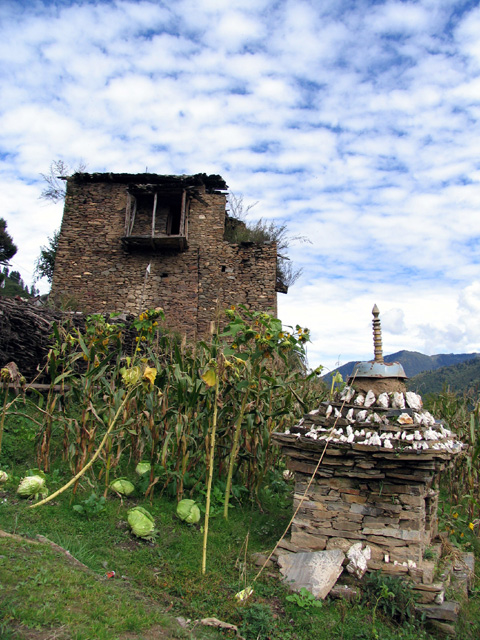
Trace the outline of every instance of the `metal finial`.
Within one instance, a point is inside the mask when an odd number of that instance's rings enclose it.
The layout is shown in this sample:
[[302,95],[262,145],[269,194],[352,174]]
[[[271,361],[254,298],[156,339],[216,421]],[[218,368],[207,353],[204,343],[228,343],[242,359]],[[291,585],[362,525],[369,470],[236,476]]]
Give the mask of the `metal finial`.
[[375,304],[372,310],[372,313],[374,317],[372,324],[373,324],[374,350],[374,358],[375,362],[384,363],[383,357],[382,340],[381,325],[379,317],[380,312],[376,304]]

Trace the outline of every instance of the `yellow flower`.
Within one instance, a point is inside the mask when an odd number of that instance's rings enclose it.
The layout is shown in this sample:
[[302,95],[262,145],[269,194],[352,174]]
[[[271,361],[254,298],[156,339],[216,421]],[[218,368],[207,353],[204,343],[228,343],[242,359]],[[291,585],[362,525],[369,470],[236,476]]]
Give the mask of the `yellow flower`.
[[143,374],[143,378],[148,380],[153,386],[157,374],[157,370],[155,368],[147,366]]
[[468,526],[470,530],[474,531],[472,530],[474,530],[474,525],[471,521]]
[[462,532],[460,535],[461,539],[462,538],[464,537],[464,533]]
[[452,516],[455,520],[456,519],[458,518],[458,513],[455,512]]

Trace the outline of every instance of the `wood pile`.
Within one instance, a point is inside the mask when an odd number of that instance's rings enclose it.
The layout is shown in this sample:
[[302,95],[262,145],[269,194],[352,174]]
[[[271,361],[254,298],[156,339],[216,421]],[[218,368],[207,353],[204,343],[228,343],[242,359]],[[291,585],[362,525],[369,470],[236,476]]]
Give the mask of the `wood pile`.
[[[12,361],[16,363],[21,373],[29,382],[35,379],[46,363],[46,358],[52,342],[52,334],[53,324],[69,326],[83,331],[85,327],[85,314],[77,312],[68,312],[56,311],[47,307],[37,305],[26,300],[0,296],[0,368]],[[124,342],[127,354],[131,351],[135,336],[134,331],[127,331]],[[47,382],[47,376],[43,373],[37,380],[41,382]],[[118,318],[109,322],[123,321]]]

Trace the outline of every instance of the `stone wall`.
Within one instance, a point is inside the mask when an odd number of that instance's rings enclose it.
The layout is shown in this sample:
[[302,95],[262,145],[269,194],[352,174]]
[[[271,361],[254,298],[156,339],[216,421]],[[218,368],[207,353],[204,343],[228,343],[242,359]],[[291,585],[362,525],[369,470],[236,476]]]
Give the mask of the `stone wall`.
[[[163,307],[168,325],[193,338],[207,336],[213,322],[227,306],[243,303],[252,308],[276,314],[276,243],[257,245],[233,245],[224,240],[226,195],[197,179],[193,187],[188,183],[189,177],[164,177],[187,187],[189,196],[187,221],[188,247],[185,251],[161,249],[134,251],[124,248],[121,240],[124,235],[128,184],[134,183],[137,176],[101,174],[81,174],[68,179],[64,214],[59,241],[51,296],[59,304],[67,302],[86,312],[122,311],[135,314],[146,308]],[[159,179],[163,176],[138,176],[138,180]]]

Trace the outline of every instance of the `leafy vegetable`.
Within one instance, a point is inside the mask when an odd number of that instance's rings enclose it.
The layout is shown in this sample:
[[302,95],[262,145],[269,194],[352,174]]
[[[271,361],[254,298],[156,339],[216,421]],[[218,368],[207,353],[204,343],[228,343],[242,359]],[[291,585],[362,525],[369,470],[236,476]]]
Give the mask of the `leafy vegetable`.
[[148,511],[141,507],[137,506],[129,510],[127,514],[127,519],[134,535],[141,538],[151,540],[153,537],[155,532],[154,525],[154,519]]
[[142,476],[150,472],[151,468],[151,464],[147,462],[139,462],[137,465],[135,470],[138,475]]
[[111,489],[121,495],[128,496],[133,493],[135,489],[134,485],[130,481],[125,478],[118,478],[110,484],[110,489]]
[[176,512],[178,517],[189,524],[196,524],[200,519],[200,508],[196,505],[194,500],[190,499],[183,499],[178,503]]
[[45,478],[39,475],[31,475],[33,476],[28,476],[22,479],[18,488],[17,492],[20,496],[27,497],[35,497],[36,500],[39,495],[43,498],[47,496],[49,492],[46,486],[46,482]]
[[1,470],[0,471],[0,484],[6,483],[8,479],[8,475],[5,471]]

